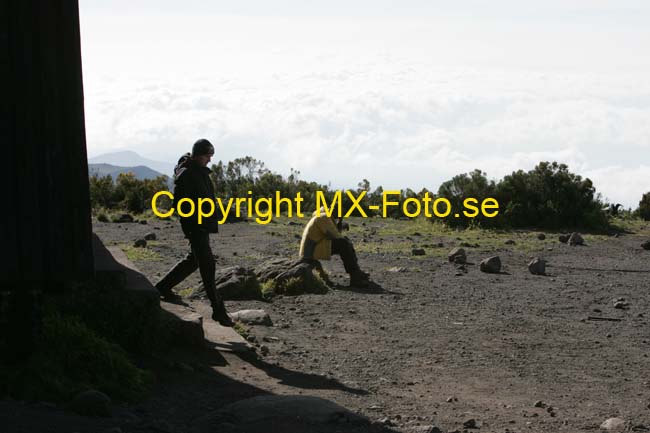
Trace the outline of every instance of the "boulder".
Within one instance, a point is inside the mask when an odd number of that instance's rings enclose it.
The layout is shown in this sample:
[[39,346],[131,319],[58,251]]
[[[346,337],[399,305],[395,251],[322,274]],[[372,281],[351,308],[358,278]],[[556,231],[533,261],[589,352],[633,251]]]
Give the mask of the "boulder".
[[307,261],[280,258],[270,260],[263,263],[256,268],[255,274],[261,283],[267,283],[271,281],[277,292],[284,294],[293,295],[304,293],[316,293],[320,294],[325,293],[332,284],[319,261],[315,260]]
[[537,235],[537,239],[540,240],[545,240],[546,238],[545,234],[544,233],[540,233]]
[[241,310],[230,314],[233,321],[238,321],[244,324],[251,325],[273,326],[271,319],[269,315],[265,310],[261,309],[247,309],[245,310]]
[[567,243],[569,239],[570,235],[566,234],[563,234],[558,237],[560,238],[558,238],[561,243]]
[[195,424],[198,433],[212,433],[235,430],[245,432],[280,431],[294,432],[305,431],[328,431],[330,427],[339,431],[344,424],[343,430],[350,431],[353,426],[363,427],[371,425],[368,419],[330,401],[318,397],[306,396],[265,395],[238,401],[228,405],[213,413],[198,419]]
[[144,236],[144,239],[148,241],[152,240],[156,240],[156,234],[152,232],[148,233]]
[[[217,270],[215,274],[215,282],[217,290],[225,300],[261,300],[262,296],[259,283],[253,270],[239,266],[233,266]],[[206,298],[206,293],[202,283],[190,296],[192,298]]]
[[535,257],[532,261],[528,263],[528,268],[531,273],[535,275],[545,275],[545,273],[546,261],[537,257]]
[[76,413],[83,416],[106,417],[110,417],[111,413],[110,409],[111,399],[105,394],[96,390],[87,390],[76,395],[70,403],[69,408]]
[[134,242],[134,247],[139,248],[145,248],[147,244],[147,241],[144,239],[139,239]]
[[467,259],[465,251],[463,248],[455,248],[448,254],[448,258],[449,262],[453,263],[462,264],[466,263],[466,259]]
[[625,429],[625,422],[622,418],[614,417],[606,420],[601,424],[600,428],[604,430],[613,431],[621,431]]
[[487,273],[500,273],[501,269],[501,261],[499,256],[493,256],[488,258],[487,258],[480,262],[480,271]]
[[573,246],[580,245],[584,245],[584,240],[580,234],[576,232],[575,232],[570,235],[570,236],[568,240],[569,245]]

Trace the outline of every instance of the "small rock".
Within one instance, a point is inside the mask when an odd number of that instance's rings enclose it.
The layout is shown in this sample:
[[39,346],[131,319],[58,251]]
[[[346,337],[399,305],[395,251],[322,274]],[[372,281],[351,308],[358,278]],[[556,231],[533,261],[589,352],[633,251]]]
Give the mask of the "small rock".
[[260,349],[261,354],[265,356],[269,354],[270,350],[269,349],[266,345],[262,345],[261,344]]
[[145,239],[139,239],[134,242],[134,247],[138,248],[142,248],[146,247],[147,243]]
[[272,326],[272,322],[269,315],[265,310],[259,309],[256,310],[252,309],[242,310],[235,312],[230,315],[233,321],[238,321],[245,324],[249,325],[253,325]]
[[148,241],[152,240],[156,240],[156,234],[152,232],[148,233],[144,236],[144,239]]
[[584,240],[580,234],[576,232],[572,233],[568,240],[569,245],[573,246],[580,245],[584,245]]
[[468,419],[463,423],[463,427],[469,429],[475,429],[479,428],[477,421],[474,419]]
[[455,248],[448,254],[448,258],[449,262],[454,263],[461,264],[466,263],[466,258],[467,258],[465,250],[462,248]]
[[620,418],[614,417],[606,420],[601,424],[600,428],[605,430],[612,431],[622,431],[625,427],[625,421]]
[[560,238],[558,238],[561,243],[567,243],[569,239],[570,235],[566,234],[563,234],[558,237]]
[[70,409],[78,414],[86,416],[109,417],[111,416],[110,407],[111,401],[109,397],[105,394],[96,390],[89,390],[80,393],[74,398],[70,404]]
[[543,401],[539,400],[534,403],[534,407],[541,408],[547,407],[546,406],[546,405]]
[[625,299],[621,298],[616,300],[615,300],[613,304],[614,308],[619,309],[627,309],[629,306],[629,304]]
[[114,222],[119,223],[130,223],[134,222],[134,218],[129,214],[123,214],[118,217],[118,218],[114,220]]
[[481,272],[490,273],[499,273],[501,270],[501,262],[499,256],[493,256],[483,260],[480,264],[480,268]]
[[393,273],[400,273],[407,272],[407,269],[404,267],[399,267],[395,266],[388,269],[387,271]]
[[643,248],[645,250],[650,250],[650,240],[646,241],[641,244],[641,248]]
[[505,245],[514,245],[517,243],[514,240],[510,239],[509,239],[505,241]]
[[545,240],[546,238],[545,234],[544,233],[540,233],[537,235],[537,239],[540,240]]
[[528,268],[531,273],[535,275],[545,275],[545,271],[546,261],[537,257],[536,257],[528,264]]
[[412,255],[415,256],[424,256],[426,253],[424,249],[420,248],[413,248],[412,251]]
[[147,220],[141,220],[138,222],[142,225],[146,225],[148,224]]

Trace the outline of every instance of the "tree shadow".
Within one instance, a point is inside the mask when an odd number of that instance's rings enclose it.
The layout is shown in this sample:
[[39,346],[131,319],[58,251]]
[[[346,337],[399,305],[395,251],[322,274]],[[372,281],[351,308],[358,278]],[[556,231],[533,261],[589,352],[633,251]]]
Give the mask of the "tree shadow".
[[330,287],[335,290],[351,292],[360,294],[377,295],[382,295],[386,294],[395,295],[403,295],[403,293],[388,290],[376,282],[370,281],[367,287],[363,287],[347,286],[339,284],[334,284]]
[[296,388],[307,389],[326,389],[337,390],[356,395],[369,395],[368,391],[347,386],[335,379],[324,377],[320,375],[300,372],[287,369],[276,365],[270,364],[259,358],[255,352],[249,351],[247,352],[240,352],[234,353],[242,360],[263,371],[269,376],[278,379],[282,384]]

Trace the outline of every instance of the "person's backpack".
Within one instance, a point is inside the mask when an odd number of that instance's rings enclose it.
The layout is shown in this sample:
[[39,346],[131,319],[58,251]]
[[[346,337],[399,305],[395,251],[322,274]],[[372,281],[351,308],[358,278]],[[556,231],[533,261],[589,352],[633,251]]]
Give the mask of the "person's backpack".
[[191,160],[191,154],[188,152],[183,155],[179,158],[178,162],[174,169],[174,183],[176,184],[181,174],[189,167]]

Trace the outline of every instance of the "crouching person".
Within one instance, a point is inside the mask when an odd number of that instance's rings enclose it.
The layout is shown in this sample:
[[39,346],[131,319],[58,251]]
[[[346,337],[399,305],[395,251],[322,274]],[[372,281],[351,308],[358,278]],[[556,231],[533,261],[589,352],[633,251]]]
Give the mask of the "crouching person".
[[360,269],[355,251],[351,241],[342,235],[333,218],[326,215],[324,207],[315,212],[303,231],[300,248],[300,255],[303,261],[324,260],[329,260],[332,255],[339,255],[342,259],[345,270],[350,276],[350,286],[357,287],[368,287],[369,283],[369,275]]
[[[218,232],[218,216],[203,218],[200,225],[197,218],[198,211],[191,216],[182,217],[180,221],[182,230],[185,236],[189,241],[190,250],[185,257],[172,268],[156,285],[163,299],[172,302],[181,299],[171,289],[178,284],[199,268],[205,290],[213,310],[212,319],[224,326],[232,327],[233,323],[228,315],[221,297],[216,288],[215,279],[215,263],[210,244],[209,234]],[[215,199],[214,189],[209,175],[211,170],[207,167],[214,153],[214,148],[208,140],[200,139],[194,143],[191,154],[184,155],[179,161],[174,174],[174,201],[176,206],[182,198],[187,198],[198,205],[198,200],[202,198]],[[190,213],[185,208],[184,213]]]

